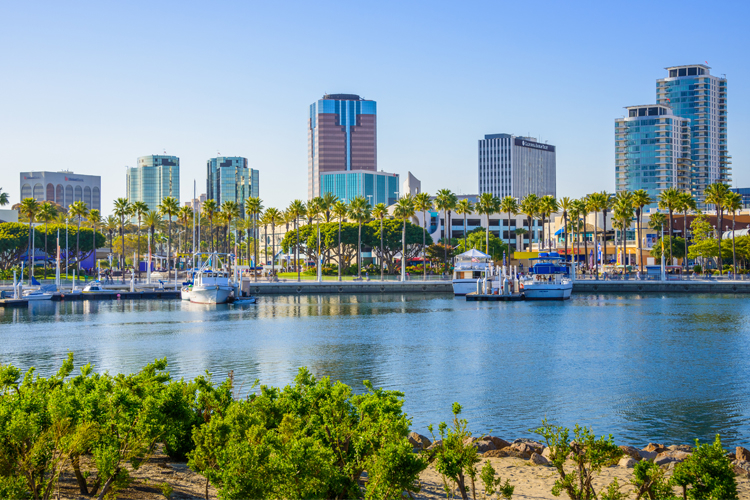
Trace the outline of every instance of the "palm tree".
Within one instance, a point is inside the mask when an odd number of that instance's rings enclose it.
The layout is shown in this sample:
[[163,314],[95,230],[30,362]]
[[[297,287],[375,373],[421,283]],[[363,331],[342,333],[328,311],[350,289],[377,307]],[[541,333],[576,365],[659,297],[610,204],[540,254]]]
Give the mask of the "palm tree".
[[406,221],[415,214],[414,198],[410,194],[406,194],[396,202],[394,210],[394,216],[403,220],[402,232],[402,244],[401,267],[401,277],[402,281],[406,281],[406,268],[407,264],[406,241]]
[[662,256],[664,251],[663,230],[664,225],[667,221],[667,217],[662,212],[656,212],[651,214],[649,222],[649,227],[654,230],[658,232],[661,243],[662,249]]
[[[183,251],[188,251],[188,240],[187,236],[188,232],[188,228],[191,224],[194,214],[193,207],[185,205],[180,208],[177,214],[177,218],[180,223],[184,227],[185,237],[184,242]],[[191,230],[191,238],[195,238]]]
[[613,196],[605,191],[601,191],[601,195],[603,195],[602,201],[600,209],[602,213],[603,219],[602,251],[602,261],[604,264],[607,260],[607,251],[606,244],[607,234],[606,225],[608,211],[613,207],[614,201]]
[[[155,241],[155,231],[162,228],[162,220],[161,216],[157,211],[149,210],[145,215],[143,221],[145,225],[150,236],[149,241]],[[150,267],[151,263],[149,259],[148,266]]]
[[540,210],[539,212],[541,217],[542,225],[542,243],[544,246],[551,235],[547,234],[547,238],[545,238],[545,221],[547,217],[551,217],[551,214],[558,211],[559,209],[557,201],[554,196],[548,195],[544,195],[540,200],[539,206]]
[[[262,200],[258,197],[252,197],[246,200],[245,209],[246,215],[252,220],[253,226],[254,249],[255,267],[257,267],[258,261],[258,244],[259,236],[257,233],[257,224],[259,215],[262,213],[263,209]],[[257,279],[257,275],[255,269],[253,269],[253,275],[256,281]],[[298,274],[298,281],[299,279],[299,272]]]
[[[299,263],[299,218],[305,216],[305,205],[303,201],[297,199],[297,200],[292,201],[287,211],[293,216],[294,228],[296,232],[295,247],[295,266],[298,272],[298,281],[301,281],[301,271]],[[340,222],[339,224],[339,248],[340,246]],[[339,281],[341,272],[339,264]]]
[[562,197],[559,201],[559,209],[562,210],[563,220],[563,228],[565,258],[567,262],[568,256],[568,216],[572,206],[572,199],[568,197]]
[[369,203],[363,196],[359,195],[351,200],[349,207],[349,218],[356,221],[358,224],[358,238],[357,257],[358,279],[361,279],[361,232],[362,224],[370,220],[371,216],[371,208]]
[[272,242],[272,254],[271,259],[272,271],[272,275],[275,275],[275,259],[276,255],[275,250],[275,227],[276,223],[282,221],[282,214],[277,208],[269,207],[265,212],[265,218],[267,222],[271,225],[272,233],[271,244]]
[[92,227],[93,231],[92,242],[92,248],[95,264],[99,264],[96,258],[96,241],[97,227],[103,223],[100,211],[96,209],[92,209],[89,213],[87,218],[88,224]]
[[591,212],[591,207],[593,206],[590,200],[591,195],[587,195],[579,200],[580,204],[580,214],[582,218],[583,222],[583,231],[584,253],[584,261],[587,269],[589,267],[588,261],[587,228],[587,220],[588,216]]
[[46,201],[40,205],[37,215],[37,219],[44,221],[45,225],[44,254],[45,252],[44,273],[44,277],[46,280],[47,275],[48,255],[48,223],[57,216],[57,211],[54,204]]
[[535,194],[531,193],[524,197],[521,201],[519,208],[520,208],[520,212],[526,215],[529,229],[528,237],[529,239],[529,244],[528,251],[531,251],[533,238],[532,220],[539,214],[539,197]]
[[735,233],[736,212],[742,208],[742,196],[738,193],[729,191],[726,195],[725,204],[726,209],[732,213],[732,243],[733,265],[733,274],[736,280],[737,267],[736,262]]
[[380,254],[381,282],[384,278],[384,253],[383,230],[383,222],[385,218],[389,215],[388,210],[384,203],[380,203],[373,207],[372,214],[373,218],[380,220]]
[[[475,208],[476,212],[481,215],[486,215],[487,220],[486,231],[486,241],[485,250],[489,255],[489,238],[490,216],[500,210],[501,203],[499,199],[490,193],[487,192],[480,195]],[[466,242],[463,246],[466,247]]]
[[638,246],[639,254],[639,259],[640,273],[643,273],[642,234],[642,222],[643,208],[647,205],[654,203],[648,192],[642,189],[640,189],[633,192],[632,202],[634,207],[637,220]]
[[669,262],[672,263],[672,252],[673,230],[673,212],[678,205],[680,200],[680,192],[675,188],[668,188],[658,194],[658,206],[660,209],[664,209],[668,211],[668,231],[670,244],[669,247]]
[[457,200],[456,195],[448,189],[440,189],[434,201],[435,209],[444,211],[443,228],[444,254],[444,260],[445,270],[449,269],[447,254],[447,248],[450,244],[452,239],[450,217],[450,213],[455,207]]
[[456,214],[463,215],[464,225],[463,229],[464,245],[464,250],[467,251],[467,215],[474,212],[474,205],[469,199],[463,199],[457,202],[455,209]]
[[[325,222],[328,223],[330,222],[332,213],[332,209],[335,205],[339,198],[331,192],[325,192],[320,199],[320,204],[321,210],[325,218]],[[326,263],[330,263],[330,249],[326,249]]]
[[578,199],[574,199],[571,203],[570,213],[571,221],[571,225],[575,233],[576,257],[574,260],[577,266],[580,261],[580,241],[581,217],[584,203]]
[[684,267],[687,272],[688,253],[687,236],[687,212],[690,210],[697,210],[697,205],[690,191],[680,192],[678,200],[677,208],[679,212],[682,212],[683,218],[684,256]]
[[[309,221],[316,223],[317,241],[317,246],[316,269],[323,264],[322,260],[321,250],[320,221],[324,214],[322,202],[322,198],[316,197],[308,201],[306,208],[306,214]],[[322,277],[322,267],[320,270]]]
[[103,228],[107,231],[109,238],[110,254],[113,254],[113,235],[116,230],[118,226],[118,222],[116,217],[110,214],[103,222]]
[[426,261],[425,257],[426,237],[427,232],[426,227],[427,218],[426,220],[427,211],[432,209],[432,201],[429,194],[422,192],[416,195],[414,199],[415,206],[415,210],[423,212],[423,233],[422,254],[423,274],[423,278],[426,282]]
[[[604,192],[599,193],[592,193],[587,198],[586,204],[587,212],[590,212],[594,214],[594,251],[595,254],[594,261],[595,274],[598,280],[599,272],[599,259],[597,255],[597,250],[596,246],[599,244],[598,235],[597,213],[601,211],[604,213],[607,202],[608,193]],[[606,249],[606,221],[604,224],[604,233],[602,246],[603,250]],[[602,256],[602,264],[606,264],[605,254],[603,251]]]
[[134,216],[137,218],[137,261],[136,265],[138,272],[138,278],[140,279],[141,275],[140,268],[140,262],[141,258],[140,249],[140,243],[142,220],[143,216],[148,213],[149,209],[148,205],[142,201],[136,201],[131,204],[132,214]]
[[4,206],[8,204],[9,204],[9,197],[8,193],[3,192],[3,188],[0,188],[0,206]]
[[215,220],[215,216],[219,209],[218,205],[216,201],[212,199],[208,199],[202,203],[202,214],[204,214],[207,219],[209,223],[209,244],[210,252],[213,253],[214,249],[213,226]]
[[621,191],[617,193],[613,208],[614,208],[615,212],[614,216],[619,222],[623,244],[622,264],[626,265],[627,247],[627,229],[631,226],[633,215],[633,194],[627,191]]
[[[172,232],[171,230],[172,226],[172,217],[179,211],[179,204],[176,198],[169,196],[162,199],[157,208],[161,215],[167,217],[168,227],[168,238],[167,261],[167,278],[169,281],[170,267],[171,248]],[[175,282],[177,279],[177,270],[175,264]]]
[[723,263],[721,251],[721,246],[723,219],[723,215],[726,203],[726,199],[729,189],[725,184],[719,183],[715,183],[708,186],[705,190],[705,202],[707,203],[714,204],[717,214],[717,221],[718,225],[716,233],[718,244],[718,263],[719,273],[723,274]]
[[[125,252],[124,248],[125,244],[124,237],[124,222],[126,217],[130,217],[132,212],[132,206],[127,198],[117,198],[114,203],[114,215],[119,218],[120,236],[122,238],[121,247],[121,255],[119,261],[119,268],[121,272],[123,271],[123,265],[125,257]],[[124,273],[122,273],[122,277],[124,281]]]
[[76,257],[77,271],[79,275],[81,271],[80,262],[81,258],[80,249],[80,232],[81,220],[88,215],[88,209],[86,204],[81,201],[76,201],[71,204],[69,208],[69,215],[72,217],[77,218],[78,224],[77,224],[76,247]]
[[[226,223],[225,237],[227,248],[227,253],[231,253],[231,249],[228,247],[231,241],[231,237],[227,238],[227,231],[230,229],[232,220],[241,217],[241,207],[234,201],[228,200],[221,204],[221,211],[224,215]],[[281,212],[277,209],[277,213],[279,214],[277,222],[281,219]]]
[[517,199],[511,196],[505,196],[500,202],[499,211],[507,213],[508,241],[508,248],[510,252],[511,245],[511,216],[518,214],[519,207]]
[[[342,281],[342,269],[343,259],[341,243],[342,222],[347,216],[349,209],[348,205],[344,201],[340,200],[331,208],[334,215],[338,220],[338,250],[339,254],[338,273],[338,281]],[[382,262],[381,264],[381,280],[382,278]]]

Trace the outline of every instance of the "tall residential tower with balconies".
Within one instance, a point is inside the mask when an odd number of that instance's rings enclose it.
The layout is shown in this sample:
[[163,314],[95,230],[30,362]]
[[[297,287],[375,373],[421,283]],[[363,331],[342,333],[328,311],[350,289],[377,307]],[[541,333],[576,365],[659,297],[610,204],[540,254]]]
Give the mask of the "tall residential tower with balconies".
[[731,163],[727,148],[727,78],[710,75],[710,66],[699,64],[690,65],[667,67],[668,76],[656,81],[657,103],[671,107],[675,116],[691,119],[691,156],[692,164],[689,172],[690,190],[700,205],[703,203],[704,191],[708,185],[718,182],[731,184]]

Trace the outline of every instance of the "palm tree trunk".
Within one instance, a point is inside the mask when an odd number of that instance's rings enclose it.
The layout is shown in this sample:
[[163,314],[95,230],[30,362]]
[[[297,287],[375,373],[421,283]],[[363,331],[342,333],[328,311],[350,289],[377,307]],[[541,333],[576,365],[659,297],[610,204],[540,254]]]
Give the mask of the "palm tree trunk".
[[425,257],[426,235],[426,211],[423,211],[423,234],[422,255],[423,277],[424,281],[426,281],[426,261]]
[[606,260],[607,255],[606,244],[606,235],[607,231],[606,226],[606,219],[607,209],[603,210],[603,227],[602,250],[602,262],[603,266],[606,263],[607,259]]
[[448,236],[447,224],[448,220],[447,215],[447,210],[444,210],[444,222],[443,220],[444,226],[443,230],[444,260],[444,265],[443,274],[445,274],[447,269],[447,244]]
[[[401,269],[402,277],[402,281],[405,281],[406,271],[407,260],[406,255],[406,250],[405,239],[406,231],[405,227],[406,222],[406,218],[403,219],[402,238],[402,271]],[[381,246],[382,244],[382,232],[381,234]],[[381,250],[382,252],[382,247]]]
[[276,274],[275,273],[275,224],[273,221],[271,225],[272,227],[272,275]]
[[358,278],[361,279],[361,260],[360,262],[361,256],[361,226],[362,226],[361,222],[359,222],[358,229],[358,239],[357,258],[357,262]]
[[717,206],[718,224],[717,230],[718,250],[718,266],[720,275],[724,274],[723,273],[723,261],[721,248],[722,232],[722,221],[723,223],[722,217],[723,213]]
[[672,250],[673,238],[673,213],[671,208],[670,207],[669,214],[669,237],[670,241],[669,252],[669,262],[671,266],[673,262]]
[[47,270],[48,258],[47,254],[48,250],[48,242],[47,238],[48,234],[48,222],[49,221],[45,220],[45,230],[44,251],[45,255],[44,270],[44,279],[46,279],[47,275]]
[[587,269],[589,268],[588,263],[588,250],[587,246],[586,223],[587,225],[586,218],[588,217],[584,217],[583,222],[583,231],[584,253],[584,262],[585,266]]
[[642,207],[639,207],[637,213],[638,242],[639,256],[639,263],[640,273],[643,273],[643,267],[642,256],[643,258],[642,249],[642,240],[641,225],[641,221]]
[[508,222],[507,226],[508,232],[508,239],[507,237],[508,243],[508,250],[510,254],[510,248],[511,232],[511,228],[510,223],[511,215],[509,210],[508,215],[507,222]]
[[540,239],[538,247],[540,251],[546,248],[545,233],[545,218],[546,220],[545,214],[542,214],[541,219],[542,223],[541,228],[541,239]]
[[[595,246],[594,251],[594,258],[596,279],[598,280],[599,273],[598,264],[598,260],[597,250],[596,246],[599,244],[598,237],[598,225],[596,220],[597,216],[597,212],[594,212],[594,242]],[[606,221],[604,225],[605,239],[606,237]],[[604,245],[601,246],[604,248]],[[604,260],[601,261],[604,263]]]
[[[167,262],[167,275],[168,281],[170,276],[170,268],[171,246],[171,239],[172,235],[171,230],[171,214],[168,214],[169,219],[168,222],[168,246],[166,264]],[[175,271],[175,282],[176,280],[176,269]]]
[[467,215],[468,214],[464,213],[464,225],[463,229],[464,243],[464,251],[467,251],[467,233],[466,235],[467,229]]
[[[341,217],[339,217],[338,226],[338,252],[339,256],[338,269],[338,281],[342,281],[342,271],[343,259],[341,243],[341,234],[342,224]],[[382,279],[382,262],[381,264],[381,281]]]
[[138,225],[137,246],[137,261],[138,279],[140,280],[141,276],[140,265],[140,234],[141,222],[141,218],[139,215],[138,220]]
[[[732,232],[732,241],[733,263],[733,269],[734,277],[736,280],[736,273],[737,269],[736,262],[735,239],[735,233],[736,211],[733,211]],[[46,244],[45,242],[45,246],[46,248]]]
[[380,257],[381,261],[380,265],[381,269],[381,281],[385,280],[384,279],[384,264],[383,259],[384,261],[383,228],[383,219],[381,216],[380,225]]
[[32,230],[33,232],[32,223],[32,218],[30,215],[29,220],[29,230],[28,234],[27,253],[27,265],[29,272],[29,285],[32,281],[33,272],[31,264],[32,242]]
[[567,211],[565,211],[563,215],[564,215],[564,233],[563,231],[564,237],[564,245],[565,257],[567,263],[568,253],[568,224]]

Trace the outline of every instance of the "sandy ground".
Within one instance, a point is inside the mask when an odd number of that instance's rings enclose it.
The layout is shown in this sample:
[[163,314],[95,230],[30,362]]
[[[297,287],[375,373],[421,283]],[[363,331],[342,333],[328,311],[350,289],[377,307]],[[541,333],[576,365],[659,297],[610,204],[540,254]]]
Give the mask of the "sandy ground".
[[[537,466],[526,460],[515,458],[490,458],[482,460],[478,467],[479,471],[488,459],[503,481],[507,478],[515,488],[513,496],[513,500],[540,499],[564,499],[568,496],[564,493],[559,497],[553,496],[551,492],[555,480],[558,476],[556,470],[551,467]],[[616,476],[622,491],[627,492],[634,490],[630,483],[633,470],[618,466],[614,466],[602,469],[601,475],[595,478],[594,483],[597,494],[613,481]],[[422,483],[422,491],[415,498],[422,499],[431,499],[446,498],[440,474],[430,467],[419,476]],[[739,499],[750,499],[750,479],[746,476],[737,476]],[[481,485],[477,484],[478,489],[477,498],[483,498]],[[570,461],[570,469],[573,470],[573,463]],[[635,498],[635,494],[631,494],[628,498]]]
[[[205,498],[205,479],[189,469],[185,463],[173,463],[164,454],[157,454],[151,461],[132,474],[135,479],[134,483],[128,488],[119,492],[117,498],[132,500],[164,500],[160,485],[167,482],[173,489],[171,499],[176,500],[188,499],[196,500]],[[479,470],[484,464],[485,460],[489,460],[503,481],[507,478],[515,487],[513,500],[567,498],[565,494],[556,498],[550,493],[556,477],[554,468],[534,465],[530,461],[514,458],[490,458],[483,460],[478,466]],[[416,499],[441,499],[446,498],[440,475],[430,466],[420,477],[422,488]],[[629,485],[633,470],[615,466],[604,469],[594,482],[598,493],[617,476],[621,487]],[[61,477],[59,498],[90,500],[79,493],[72,471],[66,471]],[[746,476],[737,477],[740,499],[750,499],[750,479]],[[214,499],[218,498],[215,489],[209,486],[209,498]],[[478,488],[477,498],[483,498],[481,485],[477,484]],[[632,487],[625,487],[622,491],[631,491]],[[57,498],[57,492],[52,497]]]

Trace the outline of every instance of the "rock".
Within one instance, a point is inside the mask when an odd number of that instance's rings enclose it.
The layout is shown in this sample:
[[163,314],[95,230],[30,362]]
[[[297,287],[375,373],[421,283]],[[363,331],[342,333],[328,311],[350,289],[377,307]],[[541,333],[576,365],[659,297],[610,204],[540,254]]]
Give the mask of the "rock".
[[516,443],[514,442],[509,448],[517,452],[521,456],[518,458],[530,459],[532,454],[536,453],[536,449],[532,447],[528,444],[523,442]]
[[511,445],[520,444],[525,444],[532,448],[536,452],[541,454],[545,446],[538,442],[531,439],[523,438],[521,439],[517,439],[512,442]]
[[500,454],[497,456],[507,457],[511,457],[515,458],[526,459],[531,458],[529,453],[526,457],[524,453],[520,452],[511,445],[501,450],[494,450],[487,453],[492,453],[496,451]]
[[541,455],[545,458],[549,460],[550,460],[551,452],[551,448],[549,447],[545,447]]
[[442,445],[442,440],[437,440],[425,449],[430,450],[432,450],[438,448],[440,448]]
[[692,453],[692,447],[688,445],[671,445],[667,447],[668,450],[675,451],[679,451]]
[[642,458],[638,449],[632,446],[624,445],[620,445],[619,447],[623,452],[636,461],[640,461]]
[[495,449],[496,450],[491,450],[486,452],[483,454],[483,458],[500,458],[507,457],[509,456],[507,452],[505,450],[501,450]]
[[750,476],[750,461],[740,461],[736,460],[732,462],[733,466],[734,474],[739,475]]
[[415,432],[411,432],[408,436],[408,439],[414,448],[420,449],[426,449],[430,447],[432,443],[428,438]]
[[549,460],[536,452],[531,454],[530,461],[533,463],[537,465],[547,466],[551,464],[550,463]]
[[744,447],[738,446],[736,449],[735,456],[736,454],[736,459],[740,461],[750,461],[750,451]]
[[618,464],[621,467],[630,468],[634,468],[637,462],[637,461],[630,456],[626,456],[622,458],[621,458]]
[[678,462],[682,462],[688,458],[692,455],[692,452],[689,452],[677,450],[669,452],[669,455]]
[[641,459],[650,461],[654,461],[656,457],[658,454],[655,452],[648,451],[644,450],[640,450],[639,453]]
[[487,436],[487,438],[493,442],[497,450],[501,450],[506,447],[511,445],[510,444],[510,443],[500,438],[492,436]]
[[485,452],[496,450],[496,445],[491,441],[482,440],[474,442],[474,443],[479,453],[487,453]]
[[655,464],[660,466],[667,465],[672,462],[676,462],[677,460],[669,454],[667,453],[660,453],[655,457],[654,462]]
[[650,443],[644,448],[642,449],[645,451],[654,452],[658,454],[666,450],[666,449],[667,448],[660,444]]
[[735,460],[736,458],[736,454],[733,452],[729,452],[731,453],[727,453],[726,456],[729,460]]

